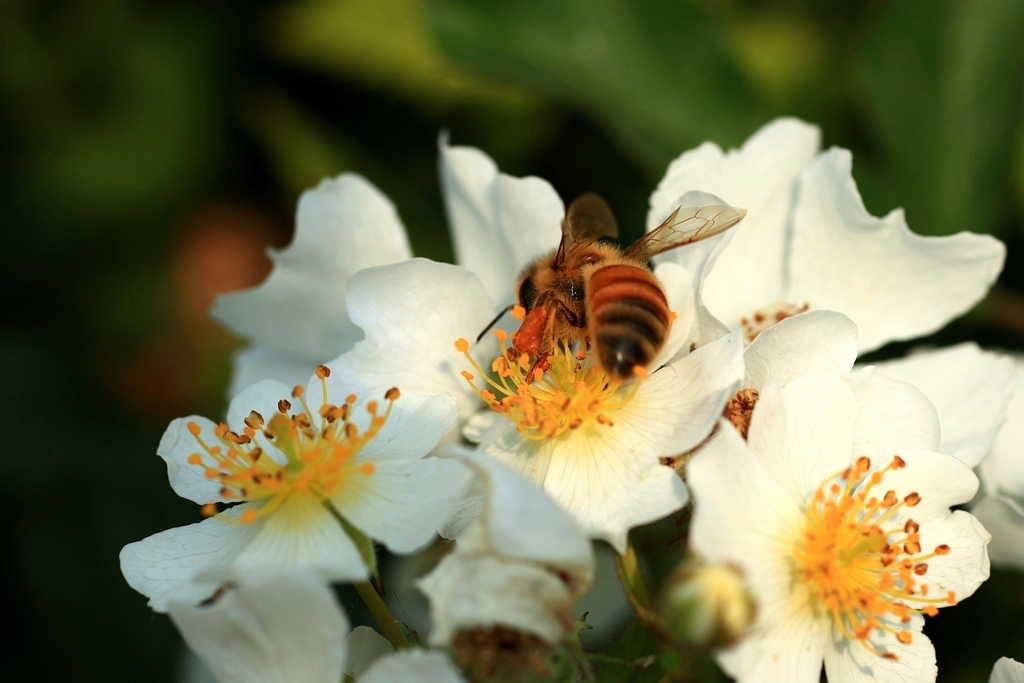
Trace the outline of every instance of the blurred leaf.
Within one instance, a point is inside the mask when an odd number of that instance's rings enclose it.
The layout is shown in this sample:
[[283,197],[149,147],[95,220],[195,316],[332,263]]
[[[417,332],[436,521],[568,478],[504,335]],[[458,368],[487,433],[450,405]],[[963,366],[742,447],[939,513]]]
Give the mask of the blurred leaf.
[[283,92],[265,87],[246,98],[242,106],[241,117],[261,141],[284,188],[296,195],[317,185],[321,179],[333,176],[350,169],[353,155],[360,155],[351,144],[341,139],[341,134],[318,121],[294,103]]
[[278,55],[292,62],[320,68],[380,89],[391,90],[427,103],[447,106],[459,101],[497,101],[520,108],[529,104],[530,99],[525,90],[487,80],[450,64],[432,44],[424,0],[301,0],[284,6],[269,16],[267,24],[271,47]]
[[869,206],[876,212],[904,205],[912,229],[925,234],[948,234],[963,230],[994,232],[1006,217],[1010,186],[1011,144],[1019,121],[1024,63],[1024,4],[1016,0],[921,2],[900,0],[884,5],[884,12],[860,46],[858,57],[858,86],[864,106],[885,156],[867,175],[861,170]]
[[831,57],[826,37],[821,28],[802,18],[780,14],[759,13],[739,16],[733,24],[731,32],[737,58],[753,83],[769,101],[778,106],[789,104],[799,89],[818,86],[826,71]]
[[714,18],[695,7],[652,0],[526,0],[515,2],[476,3],[469,0],[441,0],[431,5],[434,26],[444,50],[463,64],[534,87],[593,115],[655,178],[663,172],[667,163],[682,151],[710,138],[724,146],[738,144],[769,117],[765,106],[757,101],[730,55],[732,51]]

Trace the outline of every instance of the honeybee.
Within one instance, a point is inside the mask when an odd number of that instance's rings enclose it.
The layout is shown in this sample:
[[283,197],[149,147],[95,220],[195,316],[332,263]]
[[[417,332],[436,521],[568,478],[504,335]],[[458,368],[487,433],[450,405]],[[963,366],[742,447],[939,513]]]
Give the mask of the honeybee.
[[671,318],[665,293],[647,263],[659,253],[720,234],[741,220],[747,211],[729,206],[708,206],[697,208],[678,208],[662,224],[625,249],[597,240],[618,237],[618,226],[608,204],[597,194],[587,193],[572,201],[561,224],[561,239],[557,248],[525,268],[518,279],[517,299],[527,313],[512,342],[516,351],[537,357],[535,367],[545,370],[557,339],[570,343],[586,339],[592,344],[600,367],[613,378],[623,380],[633,377],[655,358],[668,336]]

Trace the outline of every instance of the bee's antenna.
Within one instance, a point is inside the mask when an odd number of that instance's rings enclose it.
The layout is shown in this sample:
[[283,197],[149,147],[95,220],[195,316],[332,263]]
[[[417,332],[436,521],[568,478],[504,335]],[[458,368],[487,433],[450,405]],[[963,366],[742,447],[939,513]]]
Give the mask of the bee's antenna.
[[478,336],[476,339],[476,343],[480,342],[485,334],[508,312],[516,305],[514,304],[510,304],[499,312],[496,316],[485,328]]

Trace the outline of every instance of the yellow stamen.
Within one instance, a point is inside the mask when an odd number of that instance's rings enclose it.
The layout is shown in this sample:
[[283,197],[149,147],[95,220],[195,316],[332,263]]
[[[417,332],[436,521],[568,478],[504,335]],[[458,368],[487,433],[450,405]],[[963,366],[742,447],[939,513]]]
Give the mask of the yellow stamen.
[[[882,652],[872,641],[873,633],[890,632],[904,645],[913,641],[909,625],[913,614],[935,615],[935,605],[953,604],[955,597],[952,592],[942,598],[927,598],[929,587],[923,578],[928,572],[927,559],[949,552],[948,546],[937,546],[932,553],[921,554],[919,525],[911,518],[902,525],[888,528],[893,517],[920,503],[921,497],[916,491],[899,500],[894,491],[889,490],[880,499],[871,493],[882,481],[887,473],[905,467],[905,462],[897,456],[885,467],[870,473],[870,459],[859,457],[853,466],[824,482],[813,496],[806,512],[804,530],[795,550],[797,580],[808,586],[817,605],[829,613],[838,630],[851,640],[858,641],[873,653],[894,660],[897,655]],[[906,602],[926,603],[922,609],[910,608]]]
[[[303,409],[290,414],[292,404],[286,400],[278,402],[278,411],[266,422],[258,412],[249,412],[243,434],[235,434],[225,424],[218,425],[205,439],[198,424],[190,422],[186,425],[201,449],[187,458],[188,464],[199,468],[206,478],[219,480],[221,498],[233,501],[248,501],[253,504],[237,519],[248,524],[278,509],[289,496],[302,495],[323,502],[330,500],[353,474],[372,476],[376,470],[372,462],[355,463],[355,455],[377,435],[386,422],[400,393],[396,387],[386,391],[387,409],[380,415],[378,401],[371,400],[365,405],[371,421],[363,432],[349,419],[357,396],[349,395],[340,407],[327,402],[327,378],[331,372],[324,366],[319,366],[316,373],[321,382],[324,400],[315,418],[302,396],[302,388],[297,386],[292,395],[300,400]],[[208,503],[201,508],[205,516],[217,514],[216,504]],[[278,452],[282,457],[265,457],[265,451]]]
[[[489,407],[514,422],[519,432],[533,440],[556,438],[569,431],[595,424],[611,427],[615,422],[608,416],[632,399],[638,389],[640,380],[625,382],[612,378],[603,371],[584,343],[577,349],[559,340],[554,353],[543,364],[533,362],[527,354],[516,355],[514,350],[506,346],[507,335],[502,332],[498,336],[502,353],[490,364],[491,372],[486,372],[468,352],[468,344],[455,343],[476,372],[462,371],[462,375],[471,387]],[[476,376],[482,377],[483,387],[476,384]]]

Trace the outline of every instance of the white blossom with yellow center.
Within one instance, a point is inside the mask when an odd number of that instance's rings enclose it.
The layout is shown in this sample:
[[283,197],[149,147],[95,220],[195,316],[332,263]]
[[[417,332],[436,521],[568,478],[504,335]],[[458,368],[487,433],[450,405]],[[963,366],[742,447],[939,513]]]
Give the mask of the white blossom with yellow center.
[[272,381],[258,382],[233,399],[224,424],[197,417],[178,419],[171,423],[157,451],[167,463],[171,487],[180,495],[201,505],[209,520],[159,533],[125,547],[121,553],[121,569],[130,585],[148,597],[154,610],[165,611],[170,601],[197,602],[211,595],[219,581],[246,583],[297,570],[311,570],[327,581],[363,581],[372,570],[372,540],[379,540],[395,553],[410,553],[427,544],[464,494],[470,473],[457,462],[425,457],[456,419],[455,400],[449,396],[405,396],[396,388],[371,388],[356,375],[346,378],[321,365],[307,387],[290,388]]
[[[660,461],[692,449],[708,436],[742,376],[742,343],[737,334],[709,342],[667,364],[680,350],[687,352],[698,315],[691,274],[672,264],[656,270],[676,318],[661,356],[649,366],[649,378],[619,384],[609,381],[586,354],[578,361],[575,349],[558,358],[544,378],[526,383],[523,367],[509,364],[507,377],[490,370],[501,351],[490,334],[479,344],[471,343],[495,316],[496,308],[478,278],[463,268],[415,259],[402,263],[363,270],[349,283],[348,310],[367,337],[331,365],[338,373],[358,372],[380,384],[401,385],[403,393],[429,395],[444,391],[457,396],[465,430],[448,434],[453,442],[463,433],[487,454],[507,464],[545,489],[591,537],[605,539],[622,551],[629,528],[658,519],[684,506],[689,497],[679,475]],[[486,378],[506,383],[512,395],[508,411],[495,410]],[[475,379],[468,383],[463,371]]]
[[657,227],[677,206],[722,203],[746,207],[747,215],[738,227],[690,249],[672,250],[655,260],[680,264],[697,274],[703,284],[701,293],[710,311],[732,329],[743,329],[748,342],[766,327],[807,310],[831,310],[846,314],[858,325],[860,352],[872,351],[890,341],[910,339],[935,331],[971,308],[984,296],[1004,265],[1005,247],[994,237],[965,232],[945,237],[927,237],[912,233],[900,208],[878,219],[867,212],[852,176],[852,158],[848,150],[837,148],[820,151],[820,132],[817,127],[789,117],[767,123],[738,149],[725,151],[710,141],[674,159],[650,200],[647,230]]
[[948,509],[972,498],[979,482],[963,462],[921,446],[939,442],[934,410],[893,410],[893,402],[917,390],[890,382],[886,390],[896,398],[850,389],[859,382],[868,384],[875,372],[867,371],[864,379],[817,375],[765,386],[754,409],[746,442],[734,429],[723,429],[688,464],[688,480],[696,503],[690,536],[693,549],[712,562],[728,562],[743,571],[758,608],[756,621],[744,641],[719,653],[722,666],[741,683],[780,681],[817,683],[823,664],[830,683],[936,680],[934,648],[921,631],[924,618],[971,595],[988,576],[987,533],[971,514]]

